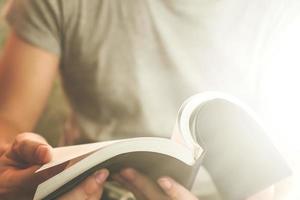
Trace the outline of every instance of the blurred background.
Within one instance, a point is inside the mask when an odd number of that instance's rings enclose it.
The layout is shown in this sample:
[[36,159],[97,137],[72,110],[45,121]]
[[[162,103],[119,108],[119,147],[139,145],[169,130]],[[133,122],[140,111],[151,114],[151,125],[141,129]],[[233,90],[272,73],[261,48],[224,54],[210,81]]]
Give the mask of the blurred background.
[[[261,89],[262,106],[263,108],[260,114],[267,127],[270,131],[270,136],[291,165],[294,171],[293,177],[283,182],[281,191],[278,199],[287,200],[296,200],[300,199],[300,110],[300,32],[300,8],[294,8],[297,12],[291,12],[291,14],[282,18],[282,21],[277,22],[278,29],[272,38],[269,38],[262,43],[268,43],[265,55],[260,55],[260,65],[264,66],[263,70],[266,75],[262,80],[266,80],[260,83]],[[64,130],[64,125],[66,120],[70,113],[70,109],[63,93],[58,75],[51,94],[46,108],[43,115],[38,124],[35,131],[45,136],[51,145],[56,146],[59,136]],[[7,31],[7,26],[2,15],[0,25],[0,47],[2,47]],[[5,0],[0,0],[0,6],[3,14]]]

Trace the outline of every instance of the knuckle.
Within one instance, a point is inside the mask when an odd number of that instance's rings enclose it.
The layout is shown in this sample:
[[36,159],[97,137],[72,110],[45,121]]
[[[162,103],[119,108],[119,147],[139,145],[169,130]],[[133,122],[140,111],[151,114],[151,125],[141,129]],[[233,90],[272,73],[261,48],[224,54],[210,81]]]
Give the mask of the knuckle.
[[22,134],[18,134],[15,138],[13,145],[13,147],[17,147],[24,143],[29,137],[29,133],[20,133]]

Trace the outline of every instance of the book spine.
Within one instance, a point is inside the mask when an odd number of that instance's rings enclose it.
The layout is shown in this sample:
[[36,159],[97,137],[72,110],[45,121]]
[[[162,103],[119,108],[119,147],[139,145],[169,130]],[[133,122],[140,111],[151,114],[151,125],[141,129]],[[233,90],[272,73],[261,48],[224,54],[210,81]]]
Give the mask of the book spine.
[[202,164],[202,162],[205,156],[205,152],[202,153],[202,154],[196,161],[192,168],[192,172],[191,173],[190,178],[187,182],[186,187],[187,189],[191,189],[194,183],[199,170]]

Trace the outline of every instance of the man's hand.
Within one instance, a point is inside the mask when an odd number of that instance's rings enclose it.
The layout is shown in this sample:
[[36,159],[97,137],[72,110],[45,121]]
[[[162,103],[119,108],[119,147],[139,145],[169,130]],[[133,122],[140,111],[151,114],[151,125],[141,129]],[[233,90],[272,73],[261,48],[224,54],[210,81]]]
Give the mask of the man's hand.
[[18,135],[12,145],[8,145],[2,148],[0,156],[0,199],[28,199],[32,198],[35,189],[37,185],[45,179],[46,174],[42,173],[38,175],[34,173],[40,166],[42,164],[49,162],[51,159],[51,146],[47,144],[44,138],[38,135],[31,133],[24,133]]
[[[46,172],[34,173],[41,165],[51,161],[51,153],[52,147],[48,144],[44,138],[36,134],[30,133],[24,133],[18,135],[12,145],[2,146],[0,153],[0,199],[5,200],[18,199],[23,200],[32,199],[37,186],[42,182],[48,178],[51,177],[64,169],[66,165],[62,165],[52,170],[47,170]],[[74,200],[87,199],[101,199],[103,185],[108,175],[108,171],[104,168],[94,175],[89,177],[75,188],[61,197],[60,200],[66,200],[70,199]]]
[[189,191],[181,185],[169,177],[162,177],[157,180],[157,184],[144,175],[131,168],[122,170],[119,174],[114,175],[113,178],[129,189],[135,195],[138,200],[197,200],[197,198]]
[[97,171],[93,176],[89,177],[79,185],[75,188],[58,199],[59,200],[98,200],[101,198],[105,181],[107,178],[109,174],[108,170],[104,169]]

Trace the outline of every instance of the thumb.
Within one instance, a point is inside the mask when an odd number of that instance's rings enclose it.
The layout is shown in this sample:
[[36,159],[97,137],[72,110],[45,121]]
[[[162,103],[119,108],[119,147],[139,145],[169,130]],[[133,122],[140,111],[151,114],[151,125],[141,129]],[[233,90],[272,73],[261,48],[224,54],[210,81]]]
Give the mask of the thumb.
[[172,200],[197,200],[197,198],[188,190],[178,183],[172,179],[168,177],[163,177],[159,179],[157,181],[159,185],[163,190],[168,197]]
[[50,161],[51,161],[52,157],[52,147],[48,144],[44,138],[36,134],[30,133],[24,133],[17,136],[12,146],[12,156],[29,164],[35,165],[44,164]]
[[59,198],[59,200],[72,200],[91,199],[100,199],[102,195],[103,191],[103,187],[106,180],[110,172],[106,169],[102,169],[95,173],[95,174],[88,177],[80,184],[72,190],[68,192]]

